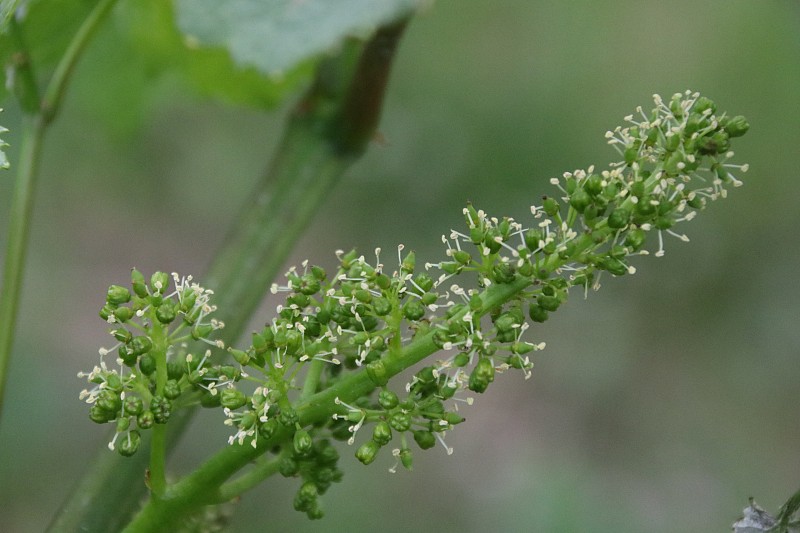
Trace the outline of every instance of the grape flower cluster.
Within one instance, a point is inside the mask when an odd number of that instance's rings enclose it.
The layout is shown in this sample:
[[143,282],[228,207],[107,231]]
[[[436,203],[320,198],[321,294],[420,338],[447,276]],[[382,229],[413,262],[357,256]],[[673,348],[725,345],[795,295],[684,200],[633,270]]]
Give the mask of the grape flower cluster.
[[[639,108],[605,138],[622,158],[601,172],[592,167],[572,171],[550,181],[559,191],[532,208],[529,223],[491,216],[469,204],[464,210],[466,229],[442,236],[446,256],[438,262],[419,265],[415,253],[397,247],[396,266],[386,268],[379,248],[371,260],[353,251],[337,251],[338,267],[332,274],[307,262],[288,271],[283,282],[272,286],[272,292],[286,295],[274,318],[254,333],[247,349],[226,348],[233,361],[225,365],[187,349],[186,341],[200,340],[222,349],[212,336],[223,325],[209,318],[211,292],[174,275],[175,289],[167,295],[167,276],[156,272],[148,286],[136,269],[133,274],[133,293],[112,285],[100,316],[112,324],[116,347],[101,351],[101,364],[85,376],[93,386],[81,395],[91,405],[90,418],[97,423],[116,422],[116,436],[110,445],[126,456],[137,450],[140,430],[165,422],[178,403],[221,406],[232,432],[229,444],[257,448],[261,439],[270,439],[282,430],[292,436],[280,450],[280,474],[303,479],[293,505],[313,519],[322,516],[317,497],[342,478],[332,440],[359,441],[354,456],[368,465],[392,442],[394,466],[413,467],[412,441],[423,451],[439,444],[450,454],[445,434],[464,420],[458,408],[486,390],[499,373],[518,369],[528,379],[531,375],[531,355],[545,345],[529,339],[530,324],[547,320],[567,299],[570,288],[597,289],[602,275],[624,276],[636,272],[631,260],[638,255],[664,255],[666,238],[689,239],[675,227],[690,220],[711,201],[725,197],[728,186],[739,186],[747,165],[731,164],[730,142],[750,128],[744,117],[718,114],[714,102],[688,90],[666,100],[656,95],[650,113]],[[326,417],[304,418],[301,405],[313,397],[329,398]],[[399,391],[389,385],[395,374],[423,360],[427,361]],[[368,377],[368,386],[349,387],[353,373]],[[102,359],[116,349],[114,364]],[[653,234],[657,244],[647,246],[647,234]]]

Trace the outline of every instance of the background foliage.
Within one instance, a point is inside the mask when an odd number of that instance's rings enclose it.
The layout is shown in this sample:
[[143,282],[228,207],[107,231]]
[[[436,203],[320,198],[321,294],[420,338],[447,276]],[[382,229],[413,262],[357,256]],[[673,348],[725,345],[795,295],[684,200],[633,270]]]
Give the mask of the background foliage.
[[[616,158],[602,134],[656,91],[666,95],[689,87],[709,95],[723,108],[746,115],[753,127],[736,159],[752,164],[744,186],[690,227],[691,244],[671,243],[664,258],[640,261],[635,277],[605,281],[603,290],[583,302],[577,294],[549,323],[533,328],[531,338],[548,342],[528,383],[509,374],[467,413],[467,422],[447,438],[457,452],[450,458],[440,449],[416,456],[414,473],[390,475],[388,455],[367,468],[349,459],[345,481],[325,495],[326,520],[313,524],[291,509],[294,481],[273,480],[244,498],[235,517],[236,529],[342,530],[507,531],[713,531],[727,528],[750,494],[773,511],[798,487],[800,437],[797,419],[800,284],[794,276],[800,256],[795,230],[800,224],[795,160],[799,140],[800,6],[790,1],[711,0],[706,2],[640,3],[441,0],[411,24],[397,59],[381,129],[384,136],[338,187],[293,255],[332,266],[334,248],[390,249],[402,241],[423,259],[441,256],[439,234],[461,223],[460,210],[468,199],[492,213],[523,217],[539,195],[552,192],[547,179],[564,171]],[[46,140],[27,279],[0,440],[0,519],[9,532],[41,531],[106,434],[86,419],[75,372],[86,367],[108,335],[96,314],[108,285],[127,279],[130,266],[201,274],[274,147],[284,112],[258,110],[277,97],[232,74],[230,60],[218,55],[212,76],[197,61],[169,53],[170,29],[141,33],[147,25],[121,26],[112,18],[82,59],[60,116]],[[178,450],[176,469],[187,470],[201,457],[225,443],[226,431],[217,416],[200,416]],[[0,220],[7,220],[10,173],[0,176]],[[234,84],[242,90],[228,104],[212,99],[221,83]],[[143,17],[160,2],[119,5]],[[192,75],[209,77],[202,94],[188,88]],[[17,112],[8,106],[2,123],[14,130]],[[12,165],[18,141],[9,134]],[[267,319],[275,304],[268,301],[261,316]],[[290,90],[292,79],[271,89]],[[145,34],[153,47],[141,51]]]

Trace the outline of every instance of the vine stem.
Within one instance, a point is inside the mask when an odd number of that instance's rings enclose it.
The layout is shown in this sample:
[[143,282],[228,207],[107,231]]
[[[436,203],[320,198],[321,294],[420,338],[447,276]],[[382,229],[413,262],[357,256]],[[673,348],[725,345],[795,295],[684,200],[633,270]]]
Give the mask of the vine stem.
[[[150,453],[150,467],[149,476],[151,493],[157,498],[163,497],[166,490],[166,457],[167,453],[166,426],[161,423],[155,423],[152,429],[152,437]],[[168,379],[167,358],[167,345],[166,332],[159,322],[154,309],[150,311],[152,328],[151,338],[153,342],[153,353],[156,364],[156,394],[163,398],[165,386]]]
[[5,388],[18,313],[34,201],[42,143],[48,126],[56,116],[75,65],[91,39],[117,0],[100,0],[78,30],[58,64],[38,108],[27,103],[38,101],[38,94],[28,57],[15,20],[11,24],[17,46],[23,47],[17,53],[25,59],[17,67],[23,70],[20,103],[24,113],[20,156],[11,205],[8,238],[3,276],[2,292],[0,296],[0,416],[2,412]]

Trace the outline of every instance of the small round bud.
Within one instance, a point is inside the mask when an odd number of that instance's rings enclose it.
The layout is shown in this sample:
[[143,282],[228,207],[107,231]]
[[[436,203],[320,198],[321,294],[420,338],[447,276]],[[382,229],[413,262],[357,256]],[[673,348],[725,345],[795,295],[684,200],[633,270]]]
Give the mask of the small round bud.
[[410,251],[403,260],[401,264],[401,272],[405,274],[409,274],[414,272],[416,260],[416,256],[414,251]]
[[139,360],[139,368],[142,373],[147,376],[151,375],[155,372],[156,368],[156,361],[152,356],[148,354],[144,354]]
[[379,360],[367,364],[367,373],[371,381],[378,386],[384,386],[387,384],[390,377],[383,362]]
[[623,228],[627,225],[631,215],[631,211],[625,208],[619,207],[612,210],[608,217],[608,226],[613,229],[619,229]]
[[543,200],[543,209],[548,216],[553,217],[557,214],[559,210],[559,206],[557,202],[554,198],[550,197],[545,197]]
[[538,296],[536,300],[539,307],[546,311],[552,312],[557,310],[561,303],[557,296],[548,296],[543,294]]
[[152,427],[155,421],[153,412],[149,410],[141,412],[137,417],[137,425],[142,429],[148,429]]
[[392,433],[390,425],[385,421],[379,421],[373,429],[372,439],[380,446],[384,446],[390,442],[392,438]]
[[119,342],[126,343],[130,342],[132,338],[132,334],[126,329],[122,328],[118,328],[111,331],[111,335]]
[[93,404],[89,411],[89,417],[92,421],[96,423],[101,424],[107,423],[116,419],[116,412],[106,410],[96,404]]
[[123,456],[129,457],[135,454],[139,447],[141,442],[141,434],[136,430],[132,430],[122,437],[117,439],[116,446],[117,451]]
[[414,430],[413,433],[413,437],[415,441],[421,449],[426,450],[431,448],[435,446],[436,441],[435,437],[432,432],[423,430]]
[[220,397],[220,404],[224,407],[233,410],[237,409],[243,406],[247,403],[247,398],[242,392],[234,388],[227,388],[222,391]]
[[484,357],[480,359],[471,373],[469,379],[468,388],[473,391],[479,393],[485,392],[490,383],[494,381],[495,369],[490,360]]
[[410,471],[412,470],[413,462],[413,455],[409,448],[403,448],[400,452],[400,461],[404,468]]
[[112,285],[108,288],[106,302],[113,306],[121,305],[130,301],[131,295],[128,289],[124,287],[116,285]]
[[134,268],[131,273],[131,277],[132,285],[134,292],[138,297],[143,298],[148,297],[148,292],[146,286],[144,277],[141,272]]
[[591,197],[587,191],[582,188],[578,188],[570,197],[569,202],[570,206],[574,208],[578,213],[584,213],[586,209],[591,203]]
[[163,393],[164,397],[169,400],[173,400],[179,397],[181,393],[181,390],[177,380],[173,379],[169,379],[165,384]]
[[163,295],[166,291],[168,287],[169,283],[169,275],[163,272],[158,271],[152,274],[150,284],[151,289],[154,294]]
[[143,412],[143,402],[141,398],[137,396],[126,396],[124,403],[124,410],[127,415],[137,416]]
[[132,309],[128,307],[119,307],[113,311],[113,315],[114,315],[117,321],[122,323],[126,322],[132,318],[134,313]]
[[415,298],[410,300],[404,304],[403,309],[403,314],[408,320],[412,321],[416,321],[421,319],[425,314],[425,306],[417,299]]
[[299,421],[299,417],[296,411],[289,407],[290,408],[283,409],[278,416],[278,420],[281,425],[291,428],[295,426]]
[[458,368],[462,368],[469,364],[469,360],[470,358],[468,354],[464,352],[459,352],[454,359],[453,365]]
[[178,307],[170,301],[166,301],[156,309],[156,317],[160,323],[164,324],[168,324],[175,320],[178,311]]
[[732,138],[739,137],[743,135],[749,130],[750,126],[748,122],[745,117],[740,115],[741,116],[736,116],[728,120],[724,127],[725,132]]
[[168,399],[157,395],[152,398],[150,406],[150,411],[152,411],[155,423],[161,424],[165,424],[171,415],[171,403]]
[[625,245],[633,251],[637,251],[641,249],[645,242],[646,238],[646,233],[642,229],[636,228],[628,232],[625,239]]
[[228,351],[236,361],[238,363],[243,366],[245,366],[249,363],[251,358],[247,352],[241,350],[235,349],[229,347]]
[[309,454],[313,447],[313,441],[308,431],[300,429],[295,432],[293,439],[293,448],[295,453],[299,456],[304,456]]
[[282,476],[287,477],[293,477],[299,474],[300,470],[300,467],[297,461],[291,457],[287,456],[280,461],[279,467],[279,472]]
[[398,412],[392,415],[388,421],[391,427],[397,431],[402,432],[410,430],[412,419],[411,421],[411,417],[408,413]]
[[388,410],[392,409],[399,404],[399,399],[396,393],[388,389],[384,389],[379,392],[378,401],[380,405],[383,409]]
[[380,446],[374,440],[369,440],[362,444],[356,451],[355,455],[358,460],[365,465],[369,465],[376,459]]
[[133,338],[130,344],[130,348],[134,355],[142,355],[147,353],[151,350],[152,346],[152,342],[149,337],[145,336],[138,336]]

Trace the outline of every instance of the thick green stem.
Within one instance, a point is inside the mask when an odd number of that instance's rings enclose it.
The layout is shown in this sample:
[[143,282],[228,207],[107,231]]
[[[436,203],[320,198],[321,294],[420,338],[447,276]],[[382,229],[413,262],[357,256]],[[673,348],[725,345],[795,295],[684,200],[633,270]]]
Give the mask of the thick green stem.
[[[223,247],[215,257],[204,285],[214,289],[218,318],[226,323],[221,336],[227,345],[237,340],[298,237],[338,179],[365,149],[377,123],[380,106],[395,48],[406,23],[401,23],[380,30],[374,39],[364,47],[359,59],[358,48],[345,47],[340,57],[321,63],[314,84],[292,113],[281,143],[268,172],[239,216]],[[112,456],[104,447],[97,461],[104,467],[90,469],[64,504],[48,531],[117,531],[137,509],[129,504],[142,496],[145,487],[141,481],[146,462],[141,453],[129,459]],[[177,437],[190,419],[191,410],[174,413],[169,422],[170,435]],[[203,482],[214,489],[197,499],[180,501],[192,507],[207,500],[239,467],[211,482]],[[152,509],[177,509],[174,498],[175,492],[171,486],[166,493],[172,503],[151,501]],[[231,446],[244,452],[253,450],[248,446]],[[254,457],[244,454],[242,467]],[[348,121],[354,121],[359,125],[345,127]],[[364,91],[377,93],[366,98]]]
[[162,424],[153,424],[152,433],[149,474],[149,482],[151,493],[155,498],[159,498],[163,496],[166,490],[166,426]]
[[16,51],[16,66],[19,82],[14,88],[24,113],[23,123],[22,144],[11,208],[2,289],[0,296],[0,413],[2,413],[3,401],[7,372],[17,318],[27,252],[29,228],[31,218],[41,147],[46,129],[58,110],[62,98],[65,93],[70,76],[81,54],[116,0],[100,0],[73,38],[48,85],[41,103],[37,102],[39,93],[35,84],[35,76],[16,21],[10,21],[11,32],[15,45],[20,48]]
[[222,503],[229,501],[261,483],[266,479],[279,471],[280,466],[284,453],[279,456],[268,460],[263,460],[256,464],[252,469],[236,479],[222,485],[219,490],[216,499],[217,502]]
[[324,361],[318,360],[314,360],[309,365],[308,370],[303,385],[303,389],[301,395],[301,399],[305,399],[312,396],[318,389],[320,378],[326,364]]

